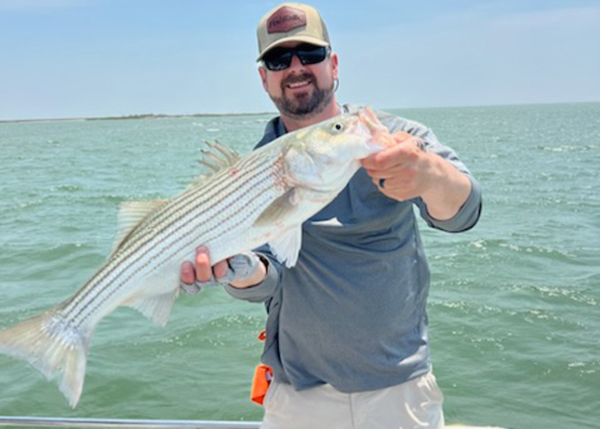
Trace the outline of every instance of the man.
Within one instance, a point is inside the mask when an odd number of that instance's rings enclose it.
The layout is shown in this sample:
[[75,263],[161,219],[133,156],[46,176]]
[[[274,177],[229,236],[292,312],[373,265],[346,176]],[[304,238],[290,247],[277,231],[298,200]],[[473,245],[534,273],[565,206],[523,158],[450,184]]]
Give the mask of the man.
[[[379,118],[393,133],[397,145],[363,160],[363,167],[335,200],[303,225],[302,249],[296,266],[291,269],[283,267],[265,246],[246,257],[245,274],[224,287],[235,298],[265,303],[268,314],[263,362],[272,368],[274,376],[266,396],[263,428],[443,428],[442,397],[431,372],[425,307],[429,286],[429,270],[423,251],[413,208],[415,204],[430,227],[458,233],[473,227],[479,218],[481,203],[479,186],[453,152],[440,144],[432,132],[420,124],[378,112]],[[338,76],[338,56],[333,52],[325,25],[316,9],[303,4],[285,3],[270,11],[260,22],[258,28],[260,75],[264,88],[282,115],[270,121],[257,148],[286,133],[320,122],[357,107],[337,105],[335,92]],[[187,290],[221,282],[234,264],[222,261],[211,267],[210,256],[204,248],[199,248],[195,262],[183,262],[181,273],[182,286]]]

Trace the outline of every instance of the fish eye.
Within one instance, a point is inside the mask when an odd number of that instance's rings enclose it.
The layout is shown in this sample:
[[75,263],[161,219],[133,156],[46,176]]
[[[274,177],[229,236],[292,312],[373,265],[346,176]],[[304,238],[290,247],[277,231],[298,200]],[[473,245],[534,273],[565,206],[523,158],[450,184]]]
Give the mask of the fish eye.
[[341,123],[337,122],[334,124],[333,125],[333,129],[337,131],[342,131],[344,127],[343,126]]

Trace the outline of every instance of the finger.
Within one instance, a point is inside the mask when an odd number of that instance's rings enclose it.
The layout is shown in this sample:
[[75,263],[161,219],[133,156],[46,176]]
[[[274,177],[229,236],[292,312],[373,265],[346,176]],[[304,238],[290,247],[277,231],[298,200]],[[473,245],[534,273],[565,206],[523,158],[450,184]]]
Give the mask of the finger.
[[419,154],[418,149],[414,142],[414,137],[402,143],[372,155],[362,160],[362,166],[369,170],[383,170],[409,163],[414,162]]
[[384,191],[388,192],[397,187],[392,181],[392,179],[389,179],[382,178],[378,179],[373,179],[372,181],[377,188],[379,188],[380,191]]
[[397,165],[403,162],[405,150],[403,143],[374,154],[366,158],[361,161],[362,166],[369,170],[374,171],[387,169]]
[[388,182],[385,182],[385,186],[382,188],[378,186],[380,192],[387,196],[387,197],[395,199],[399,201],[405,201],[417,197],[415,193],[409,189],[401,185],[390,183],[388,188]]
[[214,275],[216,278],[220,278],[224,277],[227,273],[229,266],[227,260],[223,260],[214,265],[213,269]]
[[395,177],[388,179],[384,179],[384,186],[380,187],[380,183],[378,180],[375,184],[379,189],[387,195],[395,198],[404,200],[413,198],[419,196],[418,182],[416,182],[414,173],[407,172],[403,177]]
[[392,136],[396,143],[401,143],[415,136],[403,131],[399,131],[392,134]]
[[193,284],[195,280],[195,275],[194,266],[191,262],[187,261],[186,261],[181,264],[180,279],[181,281],[187,284]]
[[211,279],[212,275],[212,272],[210,263],[210,259],[207,247],[199,247],[197,250],[195,263],[196,273],[196,279],[201,282],[205,282]]
[[402,174],[403,167],[396,167],[398,168],[393,168],[385,170],[366,170],[368,175],[370,176],[373,182],[377,182],[381,179],[386,179],[386,180],[391,178],[396,177]]
[[374,170],[368,173],[374,183],[376,183],[382,180],[386,180],[386,184],[392,181],[399,183],[404,183],[409,182],[415,180],[416,175],[418,174],[418,170],[410,165],[406,164],[383,170]]

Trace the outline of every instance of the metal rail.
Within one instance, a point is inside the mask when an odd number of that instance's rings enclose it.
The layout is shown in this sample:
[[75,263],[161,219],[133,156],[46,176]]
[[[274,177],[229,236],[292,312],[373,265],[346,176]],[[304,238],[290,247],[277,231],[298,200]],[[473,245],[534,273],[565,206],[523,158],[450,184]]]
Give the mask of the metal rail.
[[146,429],[150,428],[155,429],[181,428],[224,429],[259,429],[261,423],[257,422],[210,421],[190,420],[152,420],[118,419],[82,418],[59,418],[7,416],[0,416],[0,427],[30,427],[43,428],[50,427],[83,428],[131,428]]

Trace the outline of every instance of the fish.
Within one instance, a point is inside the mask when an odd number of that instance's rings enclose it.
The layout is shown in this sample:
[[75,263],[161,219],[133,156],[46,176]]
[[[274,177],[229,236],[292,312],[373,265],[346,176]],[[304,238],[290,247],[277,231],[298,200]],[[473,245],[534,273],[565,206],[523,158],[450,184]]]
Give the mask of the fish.
[[393,145],[393,137],[368,106],[356,112],[339,115],[329,120],[286,134],[243,157],[220,143],[210,143],[201,162],[210,169],[212,174],[203,176],[178,195],[170,199],[121,203],[118,215],[119,230],[112,252],[93,276],[70,297],[50,310],[0,331],[0,354],[8,355],[28,362],[48,379],[58,378],[58,386],[72,408],[77,406],[83,390],[90,339],[99,321],[118,307],[133,307],[159,325],[165,325],[179,292],[179,274],[182,261],[194,259],[195,249],[201,244],[207,248],[213,261],[220,261],[241,253],[268,244],[279,261],[289,267],[295,266],[301,246],[302,223],[322,209],[338,195],[360,167],[360,160]]

